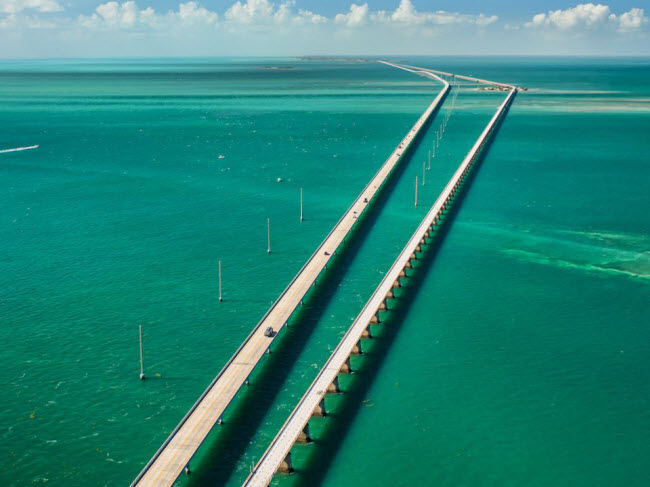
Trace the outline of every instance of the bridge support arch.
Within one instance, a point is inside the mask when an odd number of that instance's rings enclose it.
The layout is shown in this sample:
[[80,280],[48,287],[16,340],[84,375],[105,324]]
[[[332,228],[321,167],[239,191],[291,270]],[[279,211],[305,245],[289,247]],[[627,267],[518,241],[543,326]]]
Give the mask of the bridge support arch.
[[286,456],[285,458],[280,464],[277,470],[278,473],[285,473],[289,474],[294,472],[294,470],[291,459],[291,452],[289,451]]
[[325,399],[323,398],[315,408],[312,414],[312,416],[321,417],[327,416],[327,412],[325,408]]
[[303,429],[298,436],[296,440],[296,443],[311,443],[312,439],[310,435],[309,422],[307,422],[304,427]]
[[348,373],[348,374],[353,372],[353,369],[352,369],[350,357],[348,356],[346,360],[341,367],[340,370],[341,373]]
[[341,389],[340,391],[338,376],[336,376],[332,382],[328,387],[327,389],[327,393],[334,394],[336,394],[341,393]]

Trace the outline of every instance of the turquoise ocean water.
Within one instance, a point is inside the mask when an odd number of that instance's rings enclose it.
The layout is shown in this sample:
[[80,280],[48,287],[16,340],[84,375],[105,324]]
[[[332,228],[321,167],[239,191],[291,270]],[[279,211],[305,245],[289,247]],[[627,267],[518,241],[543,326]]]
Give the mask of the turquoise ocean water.
[[[128,485],[439,91],[440,85],[382,64],[285,59],[149,59],[109,60],[1,61],[0,65],[0,150],[39,144],[39,149],[0,154],[0,229],[0,316],[2,485]],[[293,448],[296,475],[275,477],[274,485],[646,486],[650,477],[649,403],[650,179],[650,59],[487,58],[398,58],[394,60],[528,86],[518,96],[452,219],[404,289],[362,356],[352,358],[356,373],[340,381],[345,393],[329,399],[330,417],[312,421],[315,444]],[[448,101],[297,316],[225,415],[225,424],[213,431],[181,486],[240,485],[323,364],[505,95],[462,85],[443,140],[414,207],[414,185]],[[138,327],[144,326],[146,382],[139,381]],[[223,264],[224,303],[217,301],[217,263]],[[266,254],[266,218],[270,218],[272,254]],[[300,187],[304,189],[305,221],[299,222]]]

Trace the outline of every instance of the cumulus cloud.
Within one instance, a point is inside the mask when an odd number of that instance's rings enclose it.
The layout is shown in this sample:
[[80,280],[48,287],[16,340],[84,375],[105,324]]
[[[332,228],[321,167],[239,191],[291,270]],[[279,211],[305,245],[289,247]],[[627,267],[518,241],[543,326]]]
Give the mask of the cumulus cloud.
[[308,23],[315,24],[322,23],[327,21],[326,17],[314,13],[308,10],[300,9],[294,12],[295,0],[287,1],[281,3],[277,6],[273,3],[267,0],[247,0],[243,2],[238,0],[224,13],[225,21],[234,24],[262,24],[266,23],[287,24],[301,24]]
[[267,0],[248,0],[242,3],[242,2],[238,0],[225,12],[225,18],[231,21],[243,23],[251,23],[256,20],[267,19],[271,17],[273,13],[273,5]]
[[648,24],[649,20],[647,16],[645,16],[643,9],[637,8],[633,8],[619,16],[618,21],[619,24],[618,29],[623,32],[640,30],[643,26],[643,25]]
[[[221,20],[217,13],[200,6],[195,0],[178,4],[178,10],[162,11],[155,10],[154,6],[141,6],[134,0],[111,0],[97,6],[90,14],[80,15],[75,19],[66,19],[67,23],[72,23],[87,29],[122,30],[144,30],[149,29],[160,30],[193,26],[211,26],[224,25],[230,31],[249,25],[256,32],[273,25],[280,26],[326,24],[333,20],[333,25],[351,28],[367,25],[421,26],[426,27],[456,24],[472,24],[478,26],[485,26],[495,22],[498,16],[473,15],[439,11],[417,11],[410,0],[402,0],[394,11],[371,11],[367,3],[360,4],[352,3],[348,11],[329,18],[304,9],[296,9],[296,0],[284,0],[280,2],[269,0],[236,0],[225,11]],[[0,0],[0,13],[15,14],[27,9],[39,12],[53,12],[62,10],[56,0]],[[633,18],[628,18],[625,25],[633,25],[637,20]],[[3,18],[5,24],[11,20],[19,17]]]
[[349,27],[353,27],[365,24],[368,18],[368,13],[369,11],[368,4],[358,5],[353,3],[350,7],[349,12],[345,13],[340,13],[335,16],[335,22],[341,24],[345,25]]
[[57,1],[53,0],[0,0],[0,13],[14,14],[28,10],[31,10],[39,12],[56,12],[64,10]]
[[140,7],[135,0],[120,2],[112,0],[98,6],[90,15],[80,15],[77,19],[77,24],[87,29],[120,30],[130,30],[139,31],[152,30],[162,32],[169,30],[179,31],[186,28],[209,28],[226,27],[228,31],[242,32],[248,29],[252,32],[257,32],[271,26],[283,26],[319,24],[327,22],[327,18],[307,10],[294,8],[295,2],[291,0],[276,5],[268,0],[238,0],[227,9],[221,20],[218,13],[207,9],[192,1],[181,3],[176,11],[159,12],[150,6]]
[[473,24],[479,26],[486,26],[499,20],[496,15],[487,16],[483,14],[475,15],[464,14],[442,11],[417,11],[410,0],[401,0],[397,8],[393,12],[383,10],[371,12],[366,2],[362,5],[352,4],[348,12],[336,15],[335,22],[350,27],[354,27],[371,23],[389,24],[413,26],[463,24]]
[[[500,19],[491,13],[471,14],[414,7],[414,0],[393,0],[395,8],[373,11],[371,0],[348,0],[347,7],[326,17],[299,7],[305,0],[223,0],[217,14],[214,0],[176,0],[164,8],[158,0],[97,0],[81,15],[65,13],[62,6],[76,0],[0,0],[0,56],[65,55],[119,55],[125,52],[135,55],[184,55],[331,54],[346,53],[363,54],[500,53],[627,53],[648,54],[648,44],[639,41],[648,31],[649,19],[641,7],[618,12],[604,4],[584,3],[567,8],[538,13],[526,23],[511,19],[497,24]],[[446,42],[422,42],[430,38],[444,39]],[[566,43],[566,36],[585,42]],[[133,43],[134,36],[148,42]]]
[[78,17],[78,23],[86,28],[121,29],[125,30],[146,28],[159,29],[188,26],[214,26],[218,20],[218,14],[201,7],[194,1],[179,4],[178,11],[169,11],[165,13],[157,13],[152,7],[140,8],[133,0],[122,2],[112,1],[99,5],[91,15],[87,16],[82,15]]
[[525,26],[531,28],[551,28],[563,31],[580,31],[607,28],[614,28],[624,33],[641,29],[643,25],[648,23],[648,19],[645,15],[643,9],[634,8],[620,15],[613,13],[608,5],[587,3],[563,10],[557,10],[536,14]]
[[100,27],[131,28],[140,23],[147,23],[155,13],[151,7],[141,11],[134,1],[128,1],[121,4],[115,1],[111,1],[100,5],[94,11],[91,16],[79,16],[79,22],[86,27]]

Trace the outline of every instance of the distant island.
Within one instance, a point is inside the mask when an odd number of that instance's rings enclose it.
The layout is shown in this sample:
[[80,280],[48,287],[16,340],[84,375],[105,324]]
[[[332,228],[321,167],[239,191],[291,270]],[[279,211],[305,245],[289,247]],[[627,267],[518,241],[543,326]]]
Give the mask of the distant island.
[[346,62],[352,62],[357,63],[373,61],[373,60],[366,58],[351,58],[341,57],[319,56],[302,56],[295,59],[306,61],[323,61]]

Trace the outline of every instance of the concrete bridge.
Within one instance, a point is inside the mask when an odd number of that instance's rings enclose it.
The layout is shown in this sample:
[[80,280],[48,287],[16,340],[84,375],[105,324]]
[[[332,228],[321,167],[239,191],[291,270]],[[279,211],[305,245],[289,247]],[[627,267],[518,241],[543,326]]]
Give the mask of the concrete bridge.
[[[291,450],[295,443],[306,443],[311,441],[309,422],[312,417],[326,415],[325,398],[328,393],[339,393],[338,374],[350,372],[350,355],[361,353],[362,347],[362,339],[370,337],[370,324],[380,324],[380,311],[387,310],[387,301],[393,297],[393,289],[401,286],[401,281],[408,278],[412,262],[416,260],[431,237],[436,226],[440,224],[444,214],[448,211],[468,174],[479,159],[483,148],[489,140],[500,120],[505,114],[517,91],[516,87],[510,85],[498,84],[507,88],[509,93],[458,168],[366,304],[304,395],[284,424],[245,482],[244,487],[265,487],[270,483],[276,472],[289,472],[293,470],[291,459]],[[399,68],[417,72],[449,74],[420,68],[385,63]],[[489,81],[469,78],[481,83],[493,84]]]
[[321,244],[214,379],[132,483],[132,487],[157,486],[171,486],[184,470],[189,471],[189,462],[215,425],[220,424],[223,413],[242,386],[248,383],[250,375],[267,351],[278,333],[267,336],[264,331],[270,326],[276,332],[281,331],[332,258],[342,246],[344,239],[348,236],[360,217],[392,173],[431,116],[435,112],[450,89],[449,83],[434,73],[425,74],[442,83],[443,87],[432,102]]

